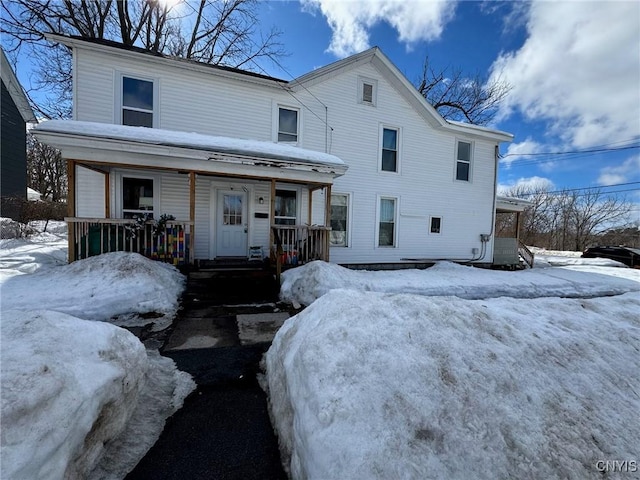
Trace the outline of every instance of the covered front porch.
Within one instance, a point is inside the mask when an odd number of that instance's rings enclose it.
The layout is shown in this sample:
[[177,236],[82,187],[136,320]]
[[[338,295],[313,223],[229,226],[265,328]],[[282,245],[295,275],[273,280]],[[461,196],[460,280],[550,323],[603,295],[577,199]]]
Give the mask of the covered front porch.
[[69,261],[114,251],[135,251],[153,259],[177,265],[192,265],[201,261],[242,259],[258,264],[267,262],[280,268],[319,259],[328,261],[331,206],[331,188],[334,178],[346,172],[346,165],[335,156],[281,144],[224,138],[153,129],[68,121],[49,121],[40,125],[35,132],[41,141],[60,149],[68,165]]
[[502,217],[507,220],[500,223],[506,231],[496,231],[494,242],[494,256],[493,265],[501,267],[514,267],[519,266],[521,258],[529,267],[533,267],[534,259],[534,254],[520,239],[520,232],[523,212],[528,207],[532,205],[529,201],[523,199],[500,196],[496,196],[496,217]]

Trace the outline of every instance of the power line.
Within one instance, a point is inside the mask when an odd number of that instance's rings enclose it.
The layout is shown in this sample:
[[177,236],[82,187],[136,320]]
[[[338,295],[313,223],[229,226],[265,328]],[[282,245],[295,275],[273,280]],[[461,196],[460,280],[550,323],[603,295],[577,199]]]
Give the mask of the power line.
[[632,145],[630,146],[613,147],[605,148],[599,148],[583,150],[569,151],[549,152],[527,153],[513,153],[499,156],[501,158],[506,158],[512,156],[549,156],[572,155],[597,153],[619,151],[632,149],[636,149],[640,148],[640,145]]
[[[554,191],[536,192],[526,193],[520,195],[522,196],[528,196],[538,194],[536,193],[551,194],[562,193],[574,191],[589,190],[608,188],[640,184],[640,180],[635,182],[630,182],[614,184],[603,186],[599,186],[579,187],[575,188],[558,190]],[[602,192],[605,193],[611,193],[609,192]]]

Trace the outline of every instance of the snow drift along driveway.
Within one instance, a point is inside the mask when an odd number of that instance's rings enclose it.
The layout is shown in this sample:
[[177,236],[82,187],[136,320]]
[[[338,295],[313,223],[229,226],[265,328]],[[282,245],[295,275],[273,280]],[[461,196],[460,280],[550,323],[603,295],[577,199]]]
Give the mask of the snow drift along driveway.
[[595,463],[600,460],[637,460],[640,437],[640,349],[640,299],[637,293],[588,300],[555,298],[466,300],[454,297],[431,297],[333,290],[284,324],[266,355],[269,395],[285,462],[295,479],[381,479],[398,478],[425,479],[602,479]]

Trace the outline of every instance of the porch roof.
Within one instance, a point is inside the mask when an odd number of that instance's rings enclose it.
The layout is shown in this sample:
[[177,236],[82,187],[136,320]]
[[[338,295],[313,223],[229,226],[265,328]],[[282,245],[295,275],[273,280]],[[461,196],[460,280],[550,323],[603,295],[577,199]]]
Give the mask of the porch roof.
[[192,170],[204,173],[269,178],[326,183],[332,183],[333,178],[344,174],[348,167],[339,157],[330,154],[272,142],[232,138],[161,129],[67,120],[50,120],[40,124],[31,131],[43,142],[61,150],[64,158],[97,163],[119,164],[133,166]]
[[532,202],[524,199],[512,197],[500,196],[496,196],[496,211],[500,213],[510,213],[521,212],[533,204]]

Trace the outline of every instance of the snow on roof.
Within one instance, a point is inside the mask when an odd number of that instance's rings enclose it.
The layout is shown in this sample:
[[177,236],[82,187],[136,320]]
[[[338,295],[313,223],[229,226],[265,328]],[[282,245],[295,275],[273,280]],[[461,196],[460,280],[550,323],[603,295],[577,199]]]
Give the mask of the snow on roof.
[[233,138],[207,135],[199,133],[141,127],[126,126],[92,122],[65,120],[49,120],[40,124],[32,130],[36,133],[41,132],[47,132],[133,142],[138,143],[170,146],[227,153],[230,154],[325,165],[346,167],[345,163],[337,156],[325,153],[273,142]]

